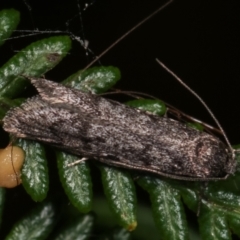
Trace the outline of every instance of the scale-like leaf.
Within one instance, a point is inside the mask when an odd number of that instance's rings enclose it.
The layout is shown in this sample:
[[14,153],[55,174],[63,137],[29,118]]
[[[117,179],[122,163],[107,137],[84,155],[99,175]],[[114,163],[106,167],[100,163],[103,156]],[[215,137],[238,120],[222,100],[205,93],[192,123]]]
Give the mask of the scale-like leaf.
[[116,240],[131,240],[131,237],[130,232],[129,232],[125,229],[121,228],[117,228],[117,230],[116,228],[110,236],[111,236],[111,239]]
[[71,46],[71,39],[67,36],[59,36],[45,39],[35,42],[31,44],[18,53],[0,68],[0,97],[6,97],[11,98],[15,97],[20,94],[29,83],[29,81],[25,78],[20,75],[33,76],[39,76],[45,73],[54,67],[65,57]]
[[27,192],[32,198],[35,201],[41,201],[45,199],[46,198],[49,187],[49,180],[48,173],[47,160],[45,155],[45,151],[42,145],[36,142],[28,140],[20,139],[19,139],[17,143],[17,145],[21,147],[25,152],[25,161],[22,170],[22,183],[24,187]]
[[17,10],[13,9],[5,9],[1,11],[0,12],[0,46],[10,37],[12,33],[16,28],[19,22],[20,18],[20,14]]
[[[120,227],[118,227],[114,228],[114,229],[110,231],[108,229],[108,232],[100,237],[99,240],[104,240],[108,239],[113,240],[130,240],[132,239],[131,235],[133,235],[129,231],[125,229]],[[143,239],[145,238],[140,238]],[[136,239],[138,239],[137,237]]]
[[153,214],[156,224],[157,228],[158,228],[163,239],[181,240],[185,240],[189,238],[186,218],[183,206],[180,200],[180,195],[178,191],[174,189],[168,184],[166,182],[159,179],[145,176],[147,177],[140,177],[138,180],[139,185],[149,193],[151,198]]
[[56,206],[56,204],[50,201],[47,201],[40,204],[27,215],[14,225],[12,229],[8,235],[5,239],[7,240],[26,239],[32,239],[39,240],[46,239],[49,234],[52,230],[58,219],[59,215],[59,211]]
[[145,111],[151,112],[157,115],[162,116],[166,113],[166,105],[161,100],[143,99],[139,99],[135,100],[129,101],[124,104],[128,104],[126,105],[133,107],[138,108]]
[[76,73],[72,75],[62,82],[62,84],[66,85],[71,87],[82,91],[95,93],[97,94],[106,92],[109,89],[116,84],[116,82],[120,79],[121,75],[119,69],[115,67],[111,66],[101,66],[99,67],[95,67],[84,70],[85,71],[81,70]]
[[79,163],[74,166],[70,166],[68,165],[80,159],[78,157],[63,152],[57,151],[57,157],[59,176],[66,194],[73,205],[81,212],[85,213],[90,211],[92,206],[92,185],[90,173],[90,169],[88,164],[86,161]]
[[203,239],[216,240],[216,239],[221,240],[231,240],[231,235],[228,226],[227,219],[225,215],[225,210],[219,210],[214,203],[209,203],[202,201],[200,215],[199,219],[200,231],[201,235]]
[[240,236],[240,227],[239,229],[240,223],[240,215],[238,210],[238,212],[232,211],[231,212],[227,212],[226,215],[226,216],[229,226],[233,233],[235,233],[239,238]]
[[100,167],[102,178],[103,185],[105,194],[111,209],[116,217],[120,225],[126,229],[130,231],[134,230],[137,226],[136,211],[136,198],[135,187],[133,181],[131,177],[128,173],[115,168],[101,165]]
[[54,239],[55,240],[80,240],[91,239],[91,236],[93,228],[94,220],[94,216],[91,214],[86,214],[86,215],[78,217],[71,222],[61,231],[58,234]]

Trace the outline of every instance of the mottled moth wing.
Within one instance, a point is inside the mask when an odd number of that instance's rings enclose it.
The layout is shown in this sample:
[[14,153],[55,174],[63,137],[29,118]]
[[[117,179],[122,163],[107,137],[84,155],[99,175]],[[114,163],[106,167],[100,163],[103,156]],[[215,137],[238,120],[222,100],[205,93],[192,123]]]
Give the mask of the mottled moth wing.
[[198,179],[223,178],[234,171],[235,164],[229,156],[227,147],[217,138],[208,134],[188,127],[182,123],[169,118],[161,117],[111,101],[89,93],[85,93],[44,79],[31,79],[32,82],[39,92],[40,96],[30,99],[20,107],[12,109],[4,119],[4,129],[17,137],[24,138],[28,138],[45,142],[77,155],[98,160],[111,165],[151,172],[177,179],[193,180]]

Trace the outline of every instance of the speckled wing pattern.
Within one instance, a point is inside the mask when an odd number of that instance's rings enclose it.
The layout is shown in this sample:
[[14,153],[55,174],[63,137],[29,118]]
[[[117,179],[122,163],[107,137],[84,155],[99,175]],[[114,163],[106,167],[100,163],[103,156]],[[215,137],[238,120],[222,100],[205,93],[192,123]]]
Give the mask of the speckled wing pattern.
[[69,88],[57,83],[43,79],[31,79],[32,84],[37,88],[39,95],[29,99],[19,107],[10,110],[4,119],[4,130],[20,138],[26,138],[44,142],[52,145],[74,154],[85,157],[101,161],[111,165],[150,172],[173,178],[187,180],[221,178],[234,171],[235,164],[229,156],[227,147],[217,138],[204,132],[200,132],[187,126],[182,123],[166,117],[159,117],[147,112],[129,107],[114,101],[105,99],[96,95]]

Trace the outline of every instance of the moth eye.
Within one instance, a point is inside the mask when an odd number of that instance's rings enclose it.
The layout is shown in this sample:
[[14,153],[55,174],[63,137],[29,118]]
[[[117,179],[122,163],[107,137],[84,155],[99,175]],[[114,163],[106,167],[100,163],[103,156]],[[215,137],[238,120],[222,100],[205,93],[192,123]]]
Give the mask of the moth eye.
[[24,152],[21,148],[14,146],[8,146],[8,147],[4,149],[0,149],[0,187],[12,188],[17,186],[18,185],[22,183],[20,176],[21,175],[20,171],[24,162]]

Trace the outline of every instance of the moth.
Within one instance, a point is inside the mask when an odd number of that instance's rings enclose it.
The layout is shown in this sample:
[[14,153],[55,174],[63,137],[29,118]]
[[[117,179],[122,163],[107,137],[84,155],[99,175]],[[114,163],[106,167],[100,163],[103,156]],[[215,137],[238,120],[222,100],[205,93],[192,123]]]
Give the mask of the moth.
[[130,107],[115,101],[106,99],[94,94],[82,92],[42,78],[30,78],[31,82],[39,92],[38,96],[29,99],[19,107],[11,109],[3,120],[3,129],[16,137],[37,140],[51,145],[73,154],[89,159],[94,159],[109,165],[148,172],[174,179],[200,181],[222,179],[235,172],[236,164],[231,150],[218,138],[205,132],[201,132],[171,118],[157,116],[151,113]]

